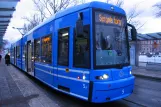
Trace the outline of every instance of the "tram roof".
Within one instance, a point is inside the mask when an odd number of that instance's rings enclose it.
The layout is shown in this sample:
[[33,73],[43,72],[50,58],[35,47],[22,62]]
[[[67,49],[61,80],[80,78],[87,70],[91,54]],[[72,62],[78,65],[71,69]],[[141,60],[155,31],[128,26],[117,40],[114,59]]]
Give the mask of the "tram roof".
[[107,10],[111,10],[111,7],[113,7],[115,12],[122,13],[120,14],[125,14],[125,11],[122,9],[111,4],[104,3],[104,2],[93,1],[91,2],[90,2],[83,4],[71,7],[60,11],[54,15],[52,16],[48,19],[35,27],[27,33],[26,32],[25,36],[28,35],[37,29],[50,22],[51,22],[51,21],[64,16],[78,11],[81,10],[88,8],[94,8]]

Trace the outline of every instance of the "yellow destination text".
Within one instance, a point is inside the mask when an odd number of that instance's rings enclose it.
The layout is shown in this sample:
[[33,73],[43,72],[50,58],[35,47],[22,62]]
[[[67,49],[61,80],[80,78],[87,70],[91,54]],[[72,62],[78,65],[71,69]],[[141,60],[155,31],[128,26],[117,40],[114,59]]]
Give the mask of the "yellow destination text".
[[121,24],[121,20],[114,17],[115,18],[103,16],[102,14],[99,14],[99,21],[103,23],[110,24],[122,25]]

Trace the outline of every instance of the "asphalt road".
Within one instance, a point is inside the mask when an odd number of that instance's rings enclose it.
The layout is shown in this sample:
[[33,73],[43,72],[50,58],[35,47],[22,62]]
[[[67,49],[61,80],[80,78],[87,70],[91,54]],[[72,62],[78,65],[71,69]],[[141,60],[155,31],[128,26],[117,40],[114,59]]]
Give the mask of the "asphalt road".
[[[161,107],[161,81],[149,79],[141,78],[137,77],[135,81],[135,86],[133,94],[127,98],[112,102],[108,103],[98,104],[91,104],[91,103],[80,100],[65,94],[58,92],[43,84],[39,81],[25,74],[11,66],[7,67],[5,72],[10,72],[6,75],[10,75],[15,83],[17,87],[17,92],[22,94],[18,95],[21,97],[8,97],[10,98],[3,101],[2,100],[0,107],[23,107],[25,104],[25,107]],[[12,88],[12,85],[9,87]],[[23,102],[23,106],[21,105]]]

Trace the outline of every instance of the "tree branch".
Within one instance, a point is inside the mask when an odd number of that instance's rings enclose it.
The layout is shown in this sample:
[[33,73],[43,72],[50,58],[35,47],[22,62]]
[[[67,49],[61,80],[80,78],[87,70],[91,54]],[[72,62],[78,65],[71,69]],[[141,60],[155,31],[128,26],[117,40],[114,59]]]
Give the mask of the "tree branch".
[[156,17],[161,17],[161,3],[158,3],[153,6],[154,7],[158,9],[158,10],[155,14]]
[[147,22],[148,21],[145,22],[136,29],[138,30],[144,26]]
[[49,13],[51,16],[52,14],[52,13],[48,7],[49,0],[41,0],[44,2],[45,6],[45,7]]

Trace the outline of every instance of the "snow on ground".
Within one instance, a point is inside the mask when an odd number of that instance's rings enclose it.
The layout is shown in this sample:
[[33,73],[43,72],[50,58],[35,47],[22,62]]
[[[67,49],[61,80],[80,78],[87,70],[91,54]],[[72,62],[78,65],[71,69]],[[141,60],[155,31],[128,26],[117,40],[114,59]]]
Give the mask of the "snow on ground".
[[140,55],[139,58],[139,62],[148,62],[161,63],[161,55],[156,56],[148,57],[145,55]]

